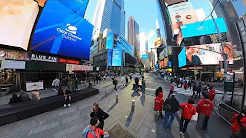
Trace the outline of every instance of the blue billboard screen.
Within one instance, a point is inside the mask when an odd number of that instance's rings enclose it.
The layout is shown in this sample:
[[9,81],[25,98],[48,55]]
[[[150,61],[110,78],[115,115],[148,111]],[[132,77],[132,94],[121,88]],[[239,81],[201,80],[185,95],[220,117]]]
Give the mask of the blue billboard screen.
[[112,49],[108,49],[108,53],[107,64],[108,68],[110,66],[112,66],[112,54],[113,50]]
[[168,67],[172,67],[172,62],[170,60],[168,63]]
[[246,1],[244,0],[245,1],[241,0],[232,0],[232,3],[236,11],[238,16],[241,17],[246,13]]
[[142,59],[148,59],[148,54],[144,54],[143,56],[142,54]]
[[55,54],[69,57],[80,58],[85,60],[89,60],[90,52],[90,47],[92,35],[93,26],[76,13],[65,6],[57,0],[53,0],[47,2],[45,7],[41,15],[36,28],[33,39],[31,49],[36,51]]
[[[213,20],[206,20],[202,23],[203,22],[198,22],[190,24],[186,24],[181,26],[181,30],[182,32],[183,38],[187,38],[190,37],[206,35],[215,34],[217,33],[217,31],[214,23]],[[227,32],[227,28],[223,18],[216,18],[215,20],[218,26],[220,32],[223,33]]]
[[73,11],[77,14],[82,17],[84,17],[85,12],[88,4],[89,0],[57,0],[68,8]]
[[112,66],[121,66],[122,64],[122,50],[118,48],[114,48],[113,50],[112,61]]
[[113,47],[114,33],[115,32],[111,32],[107,35],[106,44],[106,49],[112,49]]
[[179,54],[178,57],[178,63],[179,67],[187,66],[186,65],[186,51],[184,47]]

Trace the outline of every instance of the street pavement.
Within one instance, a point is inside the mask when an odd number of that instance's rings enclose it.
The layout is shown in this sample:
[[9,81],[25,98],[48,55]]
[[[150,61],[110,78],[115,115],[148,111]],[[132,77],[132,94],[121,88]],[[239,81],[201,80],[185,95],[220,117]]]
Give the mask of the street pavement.
[[[0,138],[67,138],[65,137],[73,138],[77,138],[81,137],[82,131],[89,123],[90,118],[89,115],[92,110],[92,105],[94,102],[98,102],[101,108],[109,114],[109,118],[105,120],[105,130],[110,132],[116,138],[123,138],[124,135],[115,129],[117,127],[121,129],[126,135],[126,132],[137,138],[183,138],[179,134],[179,125],[180,111],[174,122],[171,130],[167,130],[163,128],[163,120],[161,119],[155,122],[154,109],[155,89],[160,86],[163,88],[164,96],[165,100],[169,92],[169,87],[170,83],[163,80],[153,73],[147,73],[145,76],[147,86],[145,95],[133,93],[132,87],[133,81],[126,87],[121,86],[119,77],[117,79],[119,83],[118,91],[114,91],[113,88],[112,81],[110,80],[104,82],[99,85],[93,86],[101,91],[96,95],[72,104],[70,108],[61,108],[48,112],[23,120],[0,127]],[[230,126],[223,121],[217,118],[217,116],[213,114],[209,121],[208,132],[197,132],[195,129],[196,119],[192,120],[188,128],[188,132],[185,136],[185,138],[229,138],[231,133]],[[177,90],[176,98],[181,102],[186,102],[190,95],[185,95],[178,92],[182,90]],[[135,110],[131,111],[132,100],[136,100]],[[118,103],[116,103],[116,94],[118,94]]]

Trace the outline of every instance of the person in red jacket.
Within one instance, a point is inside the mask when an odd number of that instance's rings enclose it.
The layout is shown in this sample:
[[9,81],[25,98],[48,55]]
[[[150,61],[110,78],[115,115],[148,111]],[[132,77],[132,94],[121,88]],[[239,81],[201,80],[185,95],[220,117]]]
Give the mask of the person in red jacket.
[[244,108],[241,112],[240,114],[236,114],[232,117],[231,121],[232,125],[231,127],[233,133],[234,131],[234,133],[239,131],[242,127],[245,127],[246,129],[246,108]]
[[212,85],[210,85],[208,93],[209,98],[212,102],[214,99],[216,94],[215,90],[214,90]]
[[198,118],[196,128],[198,130],[204,129],[202,130],[207,130],[208,121],[214,107],[214,105],[212,101],[208,99],[210,98],[209,97],[207,93],[205,91],[203,94],[203,99],[199,101],[199,103],[197,105],[196,109],[198,114]]
[[163,93],[161,92],[160,91],[158,95],[155,99],[155,104],[154,102],[155,111],[159,111],[161,115],[162,116],[163,116],[162,113],[162,107],[164,103],[163,97]]
[[181,119],[180,122],[180,134],[183,135],[184,135],[185,131],[186,132],[188,124],[190,121],[192,117],[192,116],[196,114],[196,108],[193,106],[194,102],[193,98],[189,98],[188,103],[180,104],[181,109],[183,110],[182,113]]

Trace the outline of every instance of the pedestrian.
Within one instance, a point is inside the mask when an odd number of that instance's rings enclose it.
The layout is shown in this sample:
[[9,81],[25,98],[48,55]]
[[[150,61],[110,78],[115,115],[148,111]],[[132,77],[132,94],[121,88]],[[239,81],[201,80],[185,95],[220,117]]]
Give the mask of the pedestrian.
[[66,106],[70,107],[71,106],[72,92],[71,88],[69,87],[68,86],[66,92],[65,90],[64,98],[65,102],[64,103],[64,107],[68,107]]
[[193,93],[192,97],[196,99],[197,87],[196,82],[194,82],[193,87]]
[[139,79],[136,75],[135,79],[135,83],[137,88],[139,87]]
[[75,83],[74,81],[75,86],[75,90],[78,90],[79,79],[77,78],[75,78]]
[[117,79],[114,79],[113,82],[114,86],[114,90],[118,91],[117,90],[117,86],[118,82]]
[[172,93],[173,95],[174,91],[174,84],[172,82],[170,85],[170,91],[168,95],[168,97],[170,97]]
[[187,90],[188,86],[187,82],[184,82],[184,89]]
[[126,83],[126,87],[128,84],[128,77],[126,75],[125,79]]
[[184,135],[187,129],[187,127],[192,117],[192,116],[196,114],[196,109],[193,104],[194,104],[194,102],[193,98],[189,98],[188,103],[182,104],[180,106],[183,111],[182,110],[182,114],[180,122],[180,134],[183,135]]
[[144,95],[145,93],[146,84],[144,79],[142,79],[142,85],[141,90]]
[[94,75],[94,85],[96,82],[96,75]]
[[243,128],[241,127],[246,127],[246,108],[242,108],[244,109],[240,112],[242,113],[236,114],[234,115],[231,120],[232,125],[231,128],[233,133],[235,133],[239,131],[241,129]]
[[57,91],[57,89],[58,89],[60,84],[60,80],[57,78],[55,78],[52,83],[52,87],[54,87],[54,89],[52,90]]
[[198,118],[196,128],[198,130],[207,130],[208,122],[210,116],[212,112],[214,105],[212,101],[208,99],[210,98],[209,97],[207,93],[205,92],[203,92],[202,95],[203,95],[203,99],[200,100],[197,105],[196,109],[198,114]]
[[91,117],[90,124],[90,125],[85,128],[82,133],[82,137],[85,138],[100,138],[101,136],[102,135],[106,135],[104,136],[108,135],[108,132],[105,132],[99,128],[98,127],[99,123],[100,125],[100,121],[96,118],[98,117],[93,117],[92,119]]
[[197,87],[197,90],[196,99],[198,95],[199,99],[200,97],[202,86],[201,82],[200,81]]
[[18,94],[13,94],[11,100],[10,98],[9,104],[12,104],[20,102],[20,98],[16,95]]
[[189,87],[191,91],[192,83],[191,78],[189,81],[188,79],[188,89]]
[[123,75],[121,78],[122,87],[123,86],[124,87],[125,86],[124,82],[125,84],[125,79]]
[[102,131],[104,127],[104,120],[108,118],[110,116],[100,108],[98,103],[94,103],[93,106],[93,110],[90,114],[90,117],[94,117],[95,116],[99,119],[100,123],[98,126]]
[[175,97],[175,94],[171,94],[171,97],[166,99],[164,103],[164,105],[163,110],[165,111],[164,124],[164,128],[167,129],[168,127],[170,130],[173,123],[176,113],[179,109],[180,108],[180,104],[179,103]]
[[157,88],[155,93],[156,97],[160,94],[158,93],[161,92],[162,94],[163,90],[162,92],[162,87],[159,87]]
[[157,97],[155,98],[154,109],[155,111],[159,111],[161,117],[163,117],[162,110],[163,104],[164,106],[163,93],[161,92],[159,92]]
[[209,98],[212,102],[214,99],[216,94],[215,90],[212,85],[210,85],[208,93]]

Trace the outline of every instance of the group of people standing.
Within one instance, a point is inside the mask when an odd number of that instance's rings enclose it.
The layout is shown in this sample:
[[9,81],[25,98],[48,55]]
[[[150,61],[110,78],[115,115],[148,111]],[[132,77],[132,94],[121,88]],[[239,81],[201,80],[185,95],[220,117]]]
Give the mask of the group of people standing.
[[165,129],[171,129],[172,125],[177,113],[181,108],[182,112],[180,123],[180,135],[184,135],[187,129],[187,127],[194,114],[198,113],[198,119],[196,127],[197,130],[207,130],[208,121],[211,114],[214,106],[213,102],[209,99],[209,97],[207,93],[202,93],[203,97],[198,103],[196,107],[193,105],[195,102],[193,98],[189,98],[187,103],[182,103],[180,104],[178,100],[176,98],[174,93],[170,91],[170,95],[164,102],[163,98],[163,94],[162,89],[160,86],[156,91],[155,105],[154,106],[156,111],[159,111],[161,116],[163,116],[162,114],[162,110],[165,111],[164,119],[164,123],[163,125]]

